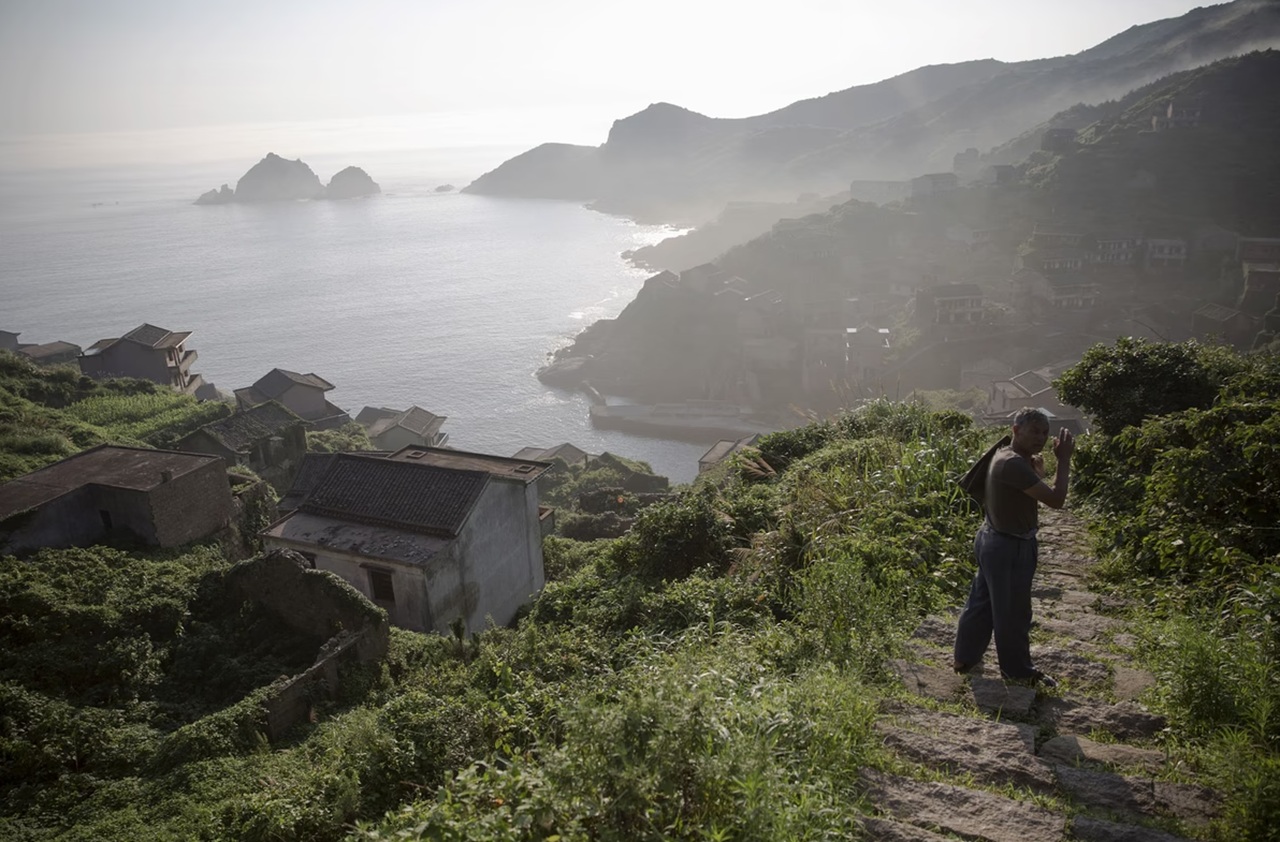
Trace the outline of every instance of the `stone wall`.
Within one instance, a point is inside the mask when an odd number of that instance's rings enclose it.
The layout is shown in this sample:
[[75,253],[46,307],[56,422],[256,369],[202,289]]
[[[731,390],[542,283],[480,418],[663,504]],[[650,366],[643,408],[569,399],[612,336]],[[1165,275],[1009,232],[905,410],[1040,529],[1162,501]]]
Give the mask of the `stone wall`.
[[226,463],[216,459],[196,469],[163,482],[150,491],[149,498],[156,542],[163,547],[172,547],[208,537],[227,525],[232,515],[232,496],[226,471]]
[[388,648],[389,630],[386,613],[333,573],[309,569],[303,556],[288,550],[274,550],[264,555],[235,565],[227,574],[226,587],[244,599],[257,603],[279,616],[287,625],[305,634],[326,638],[312,667],[273,687],[273,692],[264,702],[270,739],[277,740],[295,725],[309,717],[314,700],[336,696],[342,677],[358,667],[381,660]]

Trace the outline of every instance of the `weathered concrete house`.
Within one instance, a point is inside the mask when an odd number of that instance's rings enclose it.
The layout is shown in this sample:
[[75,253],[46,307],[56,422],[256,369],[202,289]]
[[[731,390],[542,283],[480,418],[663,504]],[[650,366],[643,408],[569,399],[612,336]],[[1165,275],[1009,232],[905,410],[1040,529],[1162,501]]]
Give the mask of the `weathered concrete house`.
[[933,195],[958,189],[960,185],[959,177],[954,173],[949,172],[945,173],[932,173],[923,175],[910,180],[911,197],[921,197]]
[[17,352],[39,365],[55,365],[76,362],[81,353],[81,347],[75,344],[62,341],[49,342],[51,343],[33,344],[19,344]]
[[299,462],[306,451],[306,434],[307,422],[275,401],[270,401],[206,425],[179,440],[176,446],[178,450],[221,456],[229,465],[240,465],[259,472],[272,468],[286,468]]
[[215,398],[216,393],[211,384],[206,384],[201,376],[190,371],[191,366],[198,356],[195,350],[187,348],[185,344],[192,332],[188,331],[175,332],[145,323],[120,337],[98,340],[77,358],[83,374],[96,378],[128,377],[148,380],[168,386],[180,392],[202,398]]
[[1187,242],[1183,238],[1159,237],[1146,240],[1146,254],[1144,268],[1149,272],[1172,271],[1180,271],[1185,267],[1188,255]]
[[0,485],[0,554],[26,552],[46,547],[87,546],[110,540],[131,541],[151,546],[172,547],[209,536],[228,524],[232,515],[232,495],[223,459],[208,455],[101,445]]
[[1192,332],[1195,337],[1203,339],[1217,338],[1223,340],[1240,349],[1247,349],[1251,347],[1262,321],[1261,317],[1252,315],[1220,304],[1208,303],[1195,310],[1192,316]]
[[1085,238],[1085,233],[1083,229],[1072,225],[1053,222],[1036,222],[1029,241],[1034,248],[1051,248],[1080,247]]
[[1018,268],[1046,274],[1081,271],[1085,266],[1087,254],[1083,249],[1075,247],[1047,247],[1035,249],[1018,257]]
[[1276,295],[1280,293],[1280,262],[1267,264],[1247,263],[1243,265],[1244,286],[1235,304],[1235,309],[1250,315],[1261,318],[1273,305]]
[[445,632],[459,619],[469,631],[481,630],[490,619],[504,625],[545,584],[536,480],[549,466],[545,463],[440,449],[411,447],[385,458],[343,453],[332,455],[323,473],[296,509],[262,532],[266,545],[299,551],[317,567],[339,575],[387,611],[393,623],[411,630]]
[[1134,266],[1138,261],[1142,239],[1141,233],[1130,231],[1100,233],[1094,237],[1093,249],[1089,257],[1091,263],[1103,266]]
[[982,322],[984,296],[980,286],[973,283],[951,283],[920,290],[916,293],[916,313],[917,321],[925,325],[975,324]]
[[1263,264],[1280,263],[1280,237],[1241,237],[1237,239],[1235,259],[1242,264],[1253,263]]
[[1097,306],[1101,293],[1101,287],[1093,277],[1079,273],[1043,273],[1027,270],[1021,270],[1013,274],[1012,281],[1015,305],[1024,313],[1038,317],[1052,316],[1057,319],[1068,313],[1090,313]]
[[19,348],[19,343],[18,338],[21,333],[0,330],[0,350],[4,350],[13,352],[17,352]]
[[301,374],[275,367],[251,386],[234,390],[237,408],[242,411],[273,400],[279,403],[303,419],[312,423],[313,429],[327,429],[340,426],[351,421],[349,414],[326,400],[326,393],[334,388],[333,384],[313,373]]
[[441,432],[441,428],[447,417],[437,415],[414,405],[406,410],[366,407],[356,416],[356,422],[365,427],[370,439],[378,449],[393,451],[409,446],[442,447],[446,442],[449,434]]

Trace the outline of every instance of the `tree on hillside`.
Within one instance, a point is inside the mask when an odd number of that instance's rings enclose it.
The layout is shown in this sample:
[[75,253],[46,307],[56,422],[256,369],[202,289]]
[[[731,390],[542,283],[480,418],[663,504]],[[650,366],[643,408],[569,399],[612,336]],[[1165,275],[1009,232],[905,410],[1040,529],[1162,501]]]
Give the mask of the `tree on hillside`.
[[1224,381],[1246,368],[1243,359],[1226,347],[1201,345],[1193,340],[1182,343],[1153,343],[1142,339],[1120,338],[1114,346],[1099,344],[1088,350],[1080,362],[1057,379],[1054,384],[1060,399],[1092,415],[1100,432],[1113,436],[1126,427],[1140,425],[1144,419],[1191,409],[1207,409],[1212,405]]

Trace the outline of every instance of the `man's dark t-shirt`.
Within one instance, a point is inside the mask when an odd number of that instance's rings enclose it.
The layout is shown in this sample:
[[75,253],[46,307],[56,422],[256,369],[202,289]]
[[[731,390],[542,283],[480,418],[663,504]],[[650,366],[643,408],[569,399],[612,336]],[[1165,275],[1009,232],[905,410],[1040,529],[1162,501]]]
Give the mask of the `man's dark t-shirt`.
[[985,509],[987,519],[997,531],[1018,536],[1029,536],[1038,527],[1038,501],[1024,492],[1030,487],[1041,481],[1029,460],[1019,455],[1009,446],[998,450],[992,459],[985,491]]

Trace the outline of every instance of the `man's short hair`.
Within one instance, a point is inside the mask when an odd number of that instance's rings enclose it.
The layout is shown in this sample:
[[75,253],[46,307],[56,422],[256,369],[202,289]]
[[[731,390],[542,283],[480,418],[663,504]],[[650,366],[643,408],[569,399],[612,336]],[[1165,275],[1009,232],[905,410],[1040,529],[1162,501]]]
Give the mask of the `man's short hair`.
[[1047,426],[1049,423],[1049,419],[1046,413],[1039,409],[1031,407],[1023,407],[1016,412],[1013,419],[1013,426],[1020,427],[1033,423],[1043,423]]

